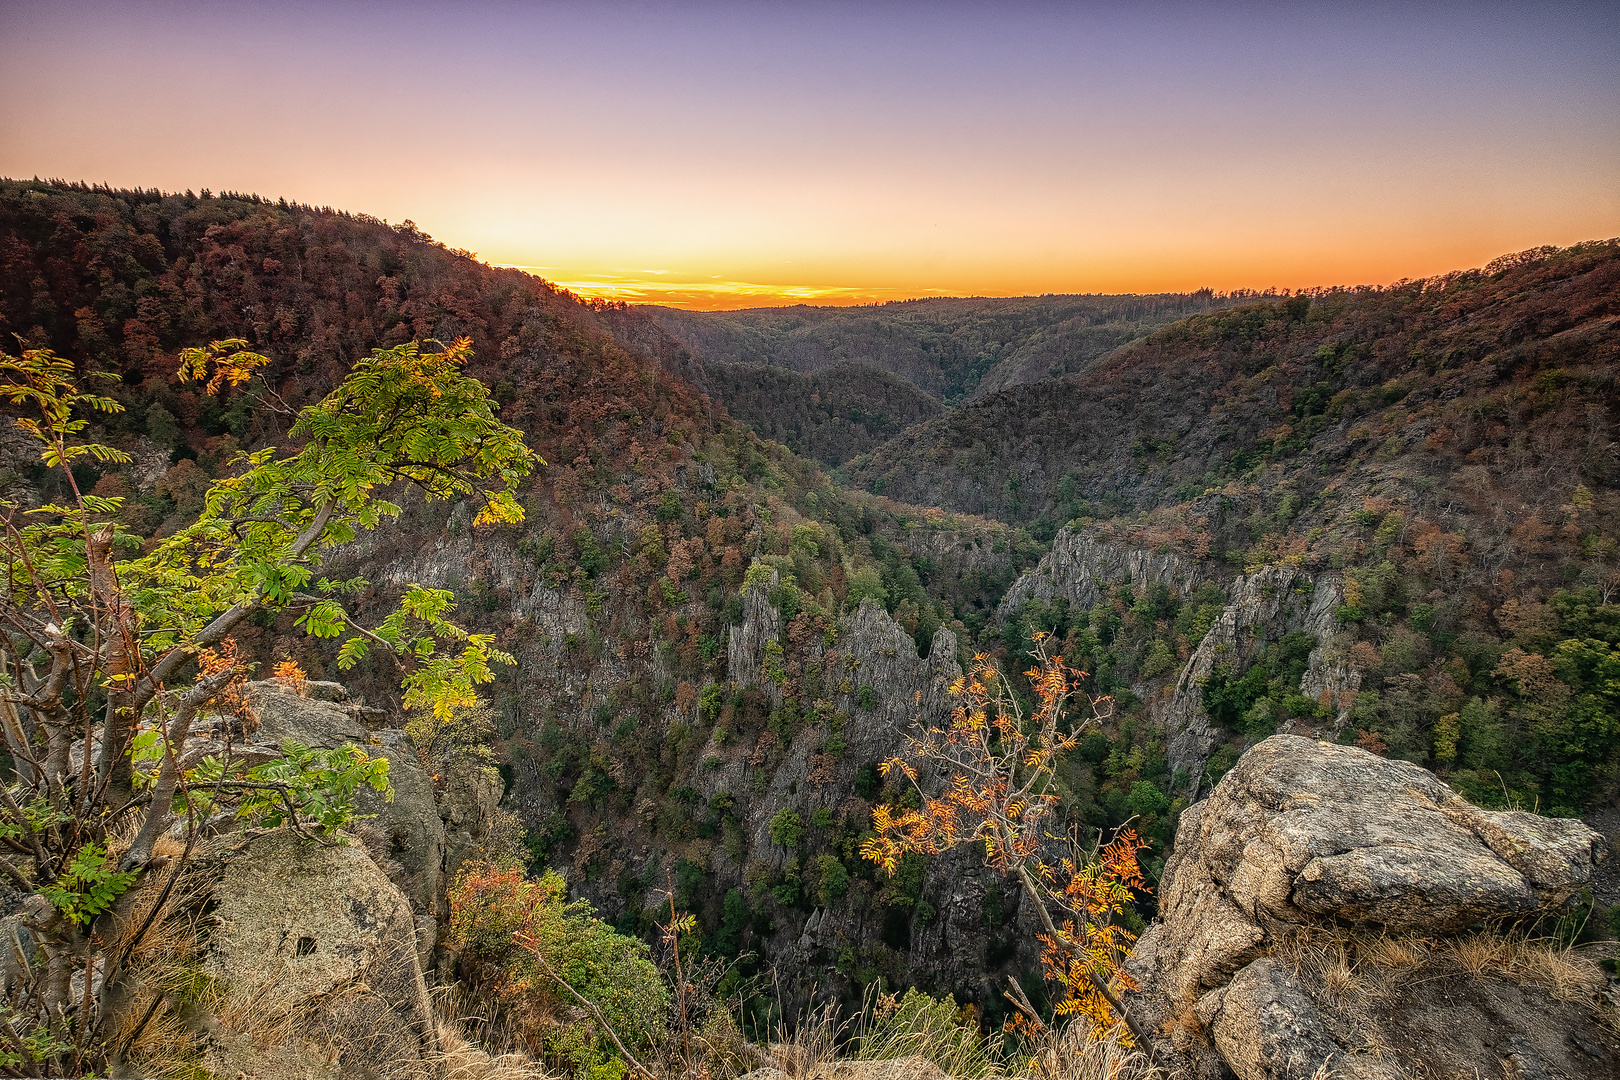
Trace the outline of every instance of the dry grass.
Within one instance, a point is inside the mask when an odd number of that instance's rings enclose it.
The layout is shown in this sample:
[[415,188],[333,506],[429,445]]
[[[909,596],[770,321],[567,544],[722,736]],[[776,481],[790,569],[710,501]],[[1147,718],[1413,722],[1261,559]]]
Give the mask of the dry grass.
[[201,1051],[197,1031],[181,1015],[186,1004],[196,998],[206,981],[201,974],[196,924],[191,916],[197,904],[196,887],[183,876],[164,897],[167,874],[149,875],[123,898],[103,935],[102,952],[110,964],[124,957],[124,966],[107,1033],[107,1045],[129,1065],[148,1075],[168,1075],[197,1061]]
[[213,983],[209,985],[201,1003],[214,1019],[218,1030],[235,1039],[262,1050],[287,1043],[298,1027],[297,1007],[306,999],[277,982],[254,985]]
[[1022,1067],[1013,1071],[1011,1077],[1017,1080],[1163,1080],[1167,1074],[1140,1049],[1122,1045],[1115,1034],[1102,1040],[1092,1039],[1084,1024],[1072,1023],[1058,1029],[1049,1030],[1045,1038],[1034,1047],[1026,1047],[1027,1058]]
[[764,1052],[745,1038],[730,1009],[722,1005],[711,1010],[693,1035],[693,1043],[710,1076],[723,1080],[740,1076],[761,1066],[766,1061]]
[[[908,1009],[903,999],[873,995],[854,1022],[840,1020],[834,1005],[816,1010],[769,1048],[767,1063],[795,1080],[821,1080],[841,1076],[866,1076],[871,1068],[881,1068],[886,1078],[921,1077],[979,1078],[983,1080],[1164,1080],[1166,1075],[1142,1050],[1121,1044],[1117,1037],[1095,1040],[1083,1022],[1046,1030],[1038,1040],[1015,1046],[999,1033],[982,1039],[970,1017],[958,1016],[951,1001],[914,1000]],[[845,1044],[853,1043],[853,1055]]]
[[[1373,993],[1375,984],[1366,977],[1366,967],[1375,966],[1375,961],[1361,955],[1349,934],[1331,932],[1300,933],[1283,940],[1277,955],[1291,965],[1295,979],[1318,986],[1334,1000],[1348,1004],[1360,1001]],[[1383,958],[1404,961],[1409,957],[1401,954]]]
[[[159,835],[154,841],[151,864],[152,868],[160,868],[185,854],[186,841],[176,834],[185,826],[185,818],[180,818],[171,827],[169,831]],[[142,822],[141,817],[132,815],[106,836],[106,851],[111,861],[115,862],[125,854],[139,832]]]
[[1431,943],[1419,938],[1370,934],[1354,936],[1354,947],[1358,955],[1375,967],[1386,970],[1396,970],[1421,966],[1431,959]]
[[813,1010],[789,1033],[779,1029],[778,1038],[768,1048],[768,1064],[783,1071],[790,1078],[809,1077],[823,1066],[838,1060],[840,1046],[845,1040],[849,1028],[848,1020],[840,1020],[837,1005],[831,1003]]
[[1554,939],[1513,932],[1484,930],[1438,939],[1319,928],[1303,930],[1278,943],[1275,954],[1292,965],[1295,975],[1339,1002],[1354,1005],[1375,999],[1412,978],[1464,974],[1477,978],[1494,978],[1542,987],[1559,1001],[1589,1000],[1606,986],[1606,975],[1594,960]]
[[481,1001],[460,983],[430,989],[430,998],[435,1018],[440,1056],[436,1063],[443,1071],[445,1080],[548,1080],[552,1075],[518,1044],[516,1035],[499,1015],[492,1015],[488,1002]]
[[1503,978],[1545,987],[1556,1001],[1591,1000],[1607,986],[1607,977],[1596,963],[1569,947],[1550,939],[1495,933],[1487,931],[1446,942],[1438,952],[1473,976]]
[[445,1080],[549,1080],[552,1076],[526,1054],[514,1051],[493,1055],[470,1041],[459,1027],[452,1022],[440,1020],[437,1026],[439,1057],[435,1063]]
[[971,1080],[991,1076],[1005,1056],[1005,1039],[999,1032],[985,1039],[979,1035],[977,1014],[960,1011],[950,997],[937,1000],[912,990],[903,995],[868,994],[859,1023],[858,1060],[889,1061],[912,1058],[929,1062],[951,1077]]

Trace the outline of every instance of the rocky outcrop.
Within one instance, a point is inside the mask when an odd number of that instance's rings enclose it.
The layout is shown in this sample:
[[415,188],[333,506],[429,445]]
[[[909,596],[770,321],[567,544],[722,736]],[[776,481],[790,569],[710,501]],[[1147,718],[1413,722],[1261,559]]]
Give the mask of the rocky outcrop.
[[1052,551],[1010,588],[997,611],[1002,620],[1012,617],[1030,600],[1049,602],[1060,597],[1081,608],[1095,606],[1107,585],[1127,581],[1138,586],[1163,585],[1185,597],[1206,582],[1220,583],[1226,594],[1226,607],[1175,677],[1169,694],[1144,694],[1150,717],[1165,729],[1170,773],[1184,777],[1192,799],[1198,797],[1205,767],[1219,736],[1203,706],[1203,688],[1218,666],[1229,665],[1238,677],[1267,647],[1291,632],[1302,631],[1316,639],[1301,685],[1301,694],[1334,706],[1341,727],[1359,689],[1360,675],[1338,655],[1336,611],[1343,601],[1341,583],[1337,574],[1313,575],[1299,568],[1279,564],[1230,579],[1218,565],[1170,551],[1156,551],[1099,537],[1093,533],[1064,528],[1055,538]]
[[1265,1077],[1281,1080],[1312,1080],[1328,1068],[1331,1076],[1345,1080],[1403,1080],[1399,1070],[1375,1058],[1347,1056],[1330,1035],[1314,1003],[1282,965],[1269,957],[1248,964],[1227,985],[1200,998],[1196,1012],[1228,1066],[1242,1078]]
[[769,599],[769,593],[779,586],[779,574],[773,570],[765,582],[747,588],[743,595],[743,622],[728,631],[727,670],[731,679],[741,687],[766,685],[768,693],[777,690],[765,671],[769,645],[779,642],[783,626],[781,614]]
[[[1227,1066],[1243,1079],[1312,1077],[1324,1065],[1336,1076],[1399,1076],[1375,1047],[1400,1044],[1409,1012],[1379,1009],[1360,1027],[1346,1019],[1346,1005],[1300,972],[1305,965],[1278,960],[1303,935],[1350,926],[1375,935],[1419,935],[1427,942],[1484,923],[1557,910],[1582,888],[1606,850],[1602,837],[1578,821],[1478,810],[1424,769],[1347,747],[1279,734],[1250,749],[1205,801],[1186,810],[1160,889],[1160,916],[1139,942],[1130,967],[1145,989],[1135,1006],[1154,1028],[1191,1010]],[[1620,1043],[1598,1017],[1587,1044],[1620,1056]],[[1440,969],[1433,979],[1437,992],[1466,997],[1470,989],[1441,983],[1462,976]],[[1544,1046],[1533,1052],[1567,1075],[1584,1075],[1580,1061],[1554,1062]],[[1512,1024],[1499,1016],[1484,1026]]]
[[1202,701],[1202,689],[1218,665],[1231,665],[1234,675],[1240,675],[1268,645],[1293,632],[1302,631],[1317,639],[1301,687],[1350,685],[1339,707],[1348,711],[1360,678],[1350,668],[1348,677],[1329,663],[1327,644],[1336,626],[1335,612],[1342,600],[1339,582],[1333,574],[1315,578],[1301,570],[1286,566],[1271,566],[1237,578],[1227,586],[1227,606],[1198,645],[1177,678],[1172,696],[1156,717],[1168,733],[1167,755],[1170,772],[1187,775],[1195,798],[1201,785],[1203,770],[1217,739]]
[[271,832],[204,862],[220,866],[212,893],[212,922],[203,969],[222,989],[210,1026],[213,1039],[206,1067],[216,1074],[292,1080],[317,1077],[430,1078],[436,1048],[432,1014],[417,953],[416,921],[409,903],[359,846],[326,846],[283,830]]
[[379,719],[336,683],[309,683],[302,695],[283,683],[269,681],[250,684],[245,693],[260,722],[250,754],[272,756],[281,740],[290,738],[311,747],[329,749],[349,742],[388,760],[392,798],[365,789],[355,799],[361,814],[370,816],[361,827],[381,831],[385,849],[377,852],[383,865],[420,915],[447,918],[447,886],[458,867],[489,834],[502,786],[498,775],[473,763],[453,766],[437,786],[422,768],[406,734],[397,728],[368,728],[366,721]]
[[[949,714],[947,688],[961,673],[956,635],[945,627],[937,630],[924,657],[910,634],[878,602],[868,599],[838,623],[835,636],[806,646],[804,667],[817,666],[825,702],[784,747],[770,729],[742,740],[718,727],[701,753],[708,765],[694,779],[701,800],[730,799],[747,843],[745,850],[710,849],[708,868],[723,880],[735,880],[751,866],[811,873],[798,853],[774,843],[769,832],[774,815],[791,810],[807,823],[818,811],[869,820],[870,804],[854,793],[858,774],[899,751],[914,720],[937,722]],[[781,919],[770,947],[785,1008],[804,1009],[814,997],[837,998],[832,969],[840,952],[894,948],[905,933],[910,970],[930,984],[1000,993],[981,984],[985,934],[982,927],[983,890],[974,853],[933,860],[928,893],[949,892],[945,911],[887,926],[881,905],[844,903]],[[779,612],[768,602],[769,584],[748,589],[742,625],[731,629],[729,667],[736,687],[760,687],[775,708],[783,702],[782,690],[767,670],[784,623]],[[838,717],[840,746],[831,747],[830,717]],[[751,781],[770,762],[769,781],[757,787]]]
[[[785,855],[769,841],[768,824],[774,812],[794,808],[806,816],[819,808],[836,810],[852,788],[856,773],[868,762],[886,759],[901,747],[902,733],[919,717],[942,717],[947,711],[946,688],[960,673],[955,634],[943,627],[936,632],[926,658],[920,657],[914,639],[875,601],[867,600],[839,626],[835,647],[812,645],[808,650],[811,662],[820,664],[834,709],[848,717],[842,728],[843,747],[836,755],[824,753],[827,730],[818,724],[807,727],[793,742],[760,798],[750,798],[744,784],[747,767],[760,748],[711,742],[705,751],[717,764],[702,779],[701,793],[707,797],[727,792],[746,800],[752,857],[780,861]],[[755,587],[746,594],[743,625],[731,629],[730,671],[737,686],[761,686],[775,705],[782,701],[780,687],[766,675],[765,664],[781,630],[782,616],[768,601],[765,588]]]
[[1064,527],[1054,539],[1052,551],[1010,587],[997,610],[1003,620],[1018,612],[1029,599],[1049,602],[1060,595],[1076,606],[1090,607],[1098,601],[1103,586],[1125,580],[1140,584],[1163,583],[1179,594],[1191,593],[1202,582],[1215,578],[1212,565],[1172,552],[1154,552],[1140,547],[1103,540],[1090,533]]

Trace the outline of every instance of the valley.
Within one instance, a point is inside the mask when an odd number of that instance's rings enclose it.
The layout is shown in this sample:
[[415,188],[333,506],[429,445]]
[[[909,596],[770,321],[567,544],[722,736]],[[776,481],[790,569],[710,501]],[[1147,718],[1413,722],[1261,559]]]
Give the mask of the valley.
[[[513,656],[482,689],[501,809],[522,826],[525,869],[555,872],[618,933],[655,942],[673,906],[694,916],[691,949],[726,968],[715,993],[736,1000],[750,1034],[829,1002],[857,1009],[866,994],[907,987],[954,996],[987,1032],[1009,1019],[1009,976],[1037,1007],[1050,1006],[1028,899],[971,851],[906,858],[891,878],[860,855],[876,806],[904,807],[916,794],[881,768],[914,724],[949,714],[949,686],[979,655],[1019,673],[1046,634],[1106,714],[1056,768],[1058,822],[1086,842],[1128,824],[1143,837],[1146,884],[1158,890],[1182,822],[1254,746],[1278,734],[1368,752],[1383,770],[1429,770],[1477,807],[1596,822],[1620,791],[1620,242],[1537,249],[1427,280],[1299,293],[936,299],[854,308],[778,308],[708,314],[589,301],[368,216],[234,195],[181,194],[0,181],[0,335],[121,378],[104,392],[123,406],[91,429],[130,461],[74,464],[76,488],[121,503],[116,520],[145,551],[198,516],[209,484],[284,436],[273,409],[318,402],[372,349],[469,338],[473,375],[544,463],[516,487],[524,521],[478,524],[475,505],[397,493],[400,528],[357,536],[328,557],[362,614],[381,616],[411,584],[453,591],[458,621]],[[383,711],[388,731],[407,728],[396,666],[384,655],[340,670],[336,641],[309,636],[292,608],[256,615],[234,636],[262,673],[285,660]],[[235,337],[269,358],[262,380],[210,397],[172,375],[179,349]],[[26,506],[67,497],[68,485],[11,432],[0,437],[0,492]],[[1123,920],[1144,931],[1167,898],[1146,890]],[[448,880],[410,899],[445,924]],[[1620,897],[1602,883],[1584,901],[1598,926]],[[414,836],[401,825],[389,857],[408,865]],[[428,956],[452,980],[456,956]]]

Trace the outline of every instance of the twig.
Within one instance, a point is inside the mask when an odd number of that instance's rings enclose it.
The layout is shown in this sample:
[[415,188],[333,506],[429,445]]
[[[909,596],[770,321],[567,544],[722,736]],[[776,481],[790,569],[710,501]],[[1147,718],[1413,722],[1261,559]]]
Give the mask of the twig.
[[1012,990],[1003,992],[1003,996],[1019,1011],[1025,1015],[1038,1030],[1044,1029],[1046,1025],[1037,1012],[1021,986],[1011,974],[1007,978]]

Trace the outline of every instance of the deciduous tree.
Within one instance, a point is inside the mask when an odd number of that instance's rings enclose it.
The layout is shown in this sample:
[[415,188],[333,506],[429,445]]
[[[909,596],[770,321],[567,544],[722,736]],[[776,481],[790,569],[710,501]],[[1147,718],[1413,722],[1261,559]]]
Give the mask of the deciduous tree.
[[[354,814],[350,796],[362,785],[386,789],[386,763],[350,746],[326,752],[285,744],[285,757],[249,771],[225,758],[188,759],[186,745],[199,715],[243,709],[235,690],[249,670],[228,637],[254,611],[291,611],[312,636],[340,638],[340,668],[380,647],[401,662],[405,704],[440,714],[475,704],[474,689],[502,657],[487,636],[469,634],[450,621],[452,594],[411,585],[397,610],[372,627],[355,620],[342,603],[367,583],[315,577],[326,553],[401,512],[383,493],[409,483],[432,499],[476,498],[480,521],[509,522],[523,517],[513,490],[536,462],[519,431],[497,421],[484,386],[461,371],[471,347],[465,340],[427,351],[413,342],[373,353],[321,402],[287,416],[296,445],[239,455],[230,473],[208,488],[199,519],[136,558],[140,543],[116,525],[122,499],[81,492],[74,465],[128,460],[121,450],[86,438],[92,414],[119,411],[115,399],[84,390],[72,363],[44,349],[0,356],[0,394],[24,414],[15,422],[39,445],[42,464],[62,474],[69,497],[40,507],[0,502],[0,717],[15,774],[0,790],[0,871],[25,893],[24,920],[46,961],[10,986],[0,1007],[0,1067],[19,1074],[81,1074],[117,1059],[123,1047],[106,1045],[110,1008],[142,936],[163,918],[163,900],[115,956],[101,953],[97,920],[149,866],[155,841],[178,819],[192,845],[201,813],[227,803],[260,823],[330,834]],[[209,393],[250,380],[266,359],[233,340],[182,352],[181,374]],[[111,838],[135,834],[120,860],[108,850]]]
[[[1146,846],[1128,829],[1084,858],[1074,852],[1050,859],[1052,839],[1045,829],[1061,797],[1053,766],[1111,706],[1110,698],[1091,699],[1082,689],[1083,674],[1049,652],[1046,633],[1032,634],[1036,664],[1025,674],[1034,695],[1034,709],[1026,709],[1013,685],[985,655],[975,656],[971,670],[948,689],[957,702],[946,726],[924,727],[909,736],[906,752],[882,764],[884,775],[899,774],[919,791],[920,808],[895,810],[882,804],[873,809],[873,836],[862,844],[861,854],[893,875],[907,853],[939,854],[965,844],[981,848],[988,866],[1017,878],[1040,918],[1043,962],[1049,977],[1065,989],[1056,1013],[1085,1016],[1099,1033],[1123,1023],[1133,1040],[1143,1038],[1118,996],[1137,987],[1122,967],[1135,937],[1116,920],[1145,886],[1135,854]],[[937,776],[945,787],[938,796],[925,791]]]

